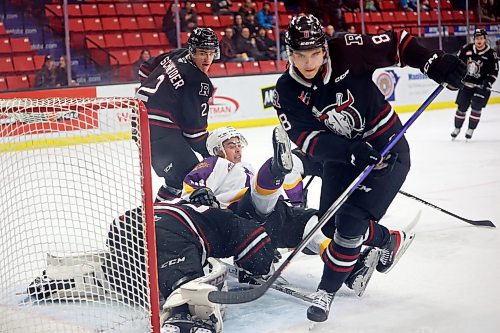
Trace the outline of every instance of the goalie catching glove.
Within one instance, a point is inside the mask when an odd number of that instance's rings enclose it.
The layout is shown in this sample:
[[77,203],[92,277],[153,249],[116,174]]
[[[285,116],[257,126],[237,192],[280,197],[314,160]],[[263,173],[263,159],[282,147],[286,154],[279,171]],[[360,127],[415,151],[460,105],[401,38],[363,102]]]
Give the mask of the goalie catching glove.
[[192,193],[189,197],[189,201],[196,204],[202,205],[209,206],[213,208],[220,208],[220,204],[217,199],[215,195],[211,189],[207,187],[201,187],[203,188],[199,188],[192,192]]

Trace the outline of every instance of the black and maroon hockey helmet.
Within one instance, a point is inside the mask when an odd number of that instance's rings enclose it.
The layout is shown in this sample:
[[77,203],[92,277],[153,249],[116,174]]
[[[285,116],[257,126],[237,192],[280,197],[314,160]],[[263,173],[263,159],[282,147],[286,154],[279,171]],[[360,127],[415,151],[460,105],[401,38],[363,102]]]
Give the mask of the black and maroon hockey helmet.
[[303,15],[296,17],[294,17],[288,26],[288,30],[285,35],[285,42],[290,51],[299,50],[308,50],[326,46],[326,37],[323,28],[319,20],[314,15],[308,14],[310,15]]
[[195,49],[216,50],[216,58],[218,58],[219,50],[219,43],[218,38],[215,32],[210,28],[195,28],[191,33],[189,37],[187,42],[190,53],[195,53]]
[[477,28],[479,29],[475,29],[473,37],[476,38],[474,37],[485,36],[483,37],[487,38],[487,33],[485,29]]

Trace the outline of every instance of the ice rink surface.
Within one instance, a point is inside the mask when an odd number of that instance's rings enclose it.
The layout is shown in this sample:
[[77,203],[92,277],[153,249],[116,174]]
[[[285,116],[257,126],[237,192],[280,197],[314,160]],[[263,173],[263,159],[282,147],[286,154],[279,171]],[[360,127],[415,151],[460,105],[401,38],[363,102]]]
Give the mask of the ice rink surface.
[[[403,228],[422,209],[422,215],[414,230],[416,234],[415,241],[395,268],[387,274],[375,273],[363,297],[358,298],[344,286],[335,298],[328,321],[316,325],[311,332],[322,333],[365,333],[396,332],[401,333],[500,332],[500,104],[485,107],[478,129],[469,143],[464,139],[465,129],[453,143],[449,134],[453,128],[454,110],[426,111],[406,133],[412,152],[412,168],[404,185],[403,190],[463,217],[476,220],[489,219],[498,225],[497,229],[475,227],[399,194],[381,222],[391,228]],[[228,306],[224,333],[308,332],[309,324],[306,318],[307,303],[272,290],[253,303]],[[285,271],[284,275],[289,281],[313,292],[321,276],[322,264],[319,257],[299,255]],[[249,143],[244,153],[244,159],[252,162],[256,168],[272,154],[271,134],[272,127],[241,129]],[[321,182],[314,179],[309,192],[309,205],[317,208]],[[405,113],[400,115],[404,123],[411,114]]]

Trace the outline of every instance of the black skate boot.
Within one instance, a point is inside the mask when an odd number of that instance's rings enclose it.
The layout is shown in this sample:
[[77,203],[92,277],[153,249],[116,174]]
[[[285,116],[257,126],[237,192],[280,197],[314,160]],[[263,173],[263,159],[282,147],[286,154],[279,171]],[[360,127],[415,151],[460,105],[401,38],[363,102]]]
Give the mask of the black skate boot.
[[317,322],[323,322],[327,320],[329,313],[331,305],[335,296],[335,293],[329,293],[324,290],[319,289],[317,292],[312,295],[313,300],[312,305],[308,308],[307,313],[307,318],[312,321]]
[[413,241],[415,236],[415,233],[406,233],[402,231],[390,231],[390,238],[387,244],[379,250],[381,253],[379,261],[376,268],[378,272],[386,273],[390,271],[402,256]]
[[465,136],[466,139],[471,139],[474,131],[474,129],[469,129],[471,128],[467,129]]
[[374,271],[379,261],[382,252],[378,249],[373,247],[366,247],[361,253],[351,273],[346,280],[345,283],[347,287],[353,290],[358,297],[362,296]]
[[272,140],[273,144],[274,154],[273,159],[271,165],[271,170],[272,174],[276,177],[282,178],[286,175],[291,172],[293,165],[291,151],[291,147],[289,139],[285,131],[281,126],[274,127]]
[[456,137],[457,137],[460,132],[461,129],[460,128],[456,128],[452,131],[451,136],[453,141]]

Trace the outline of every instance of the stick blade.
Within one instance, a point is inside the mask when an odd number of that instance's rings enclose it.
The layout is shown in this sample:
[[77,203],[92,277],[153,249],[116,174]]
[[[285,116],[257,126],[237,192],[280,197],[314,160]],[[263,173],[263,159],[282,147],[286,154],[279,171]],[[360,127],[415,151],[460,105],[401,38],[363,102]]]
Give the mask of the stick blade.
[[272,283],[273,282],[267,281],[259,286],[255,288],[245,290],[231,291],[211,291],[208,295],[208,300],[214,303],[223,304],[240,304],[250,302],[255,300],[261,297],[268,290]]
[[496,228],[496,226],[492,221],[488,220],[467,220],[466,222],[473,225],[477,226],[481,226],[486,227]]

